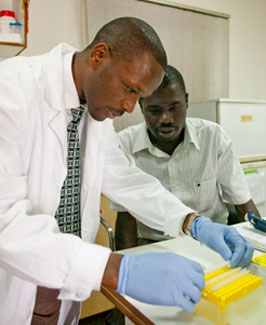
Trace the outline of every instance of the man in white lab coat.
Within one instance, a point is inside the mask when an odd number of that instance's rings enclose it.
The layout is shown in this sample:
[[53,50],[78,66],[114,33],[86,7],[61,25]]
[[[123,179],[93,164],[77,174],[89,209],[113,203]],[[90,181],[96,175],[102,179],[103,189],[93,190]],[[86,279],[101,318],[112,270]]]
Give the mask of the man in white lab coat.
[[[78,324],[80,302],[90,296],[91,290],[99,290],[101,283],[113,287],[119,292],[149,303],[165,305],[177,305],[191,312],[201,296],[200,292],[204,285],[204,274],[199,264],[175,254],[162,253],[131,256],[112,253],[109,249],[93,244],[99,224],[99,201],[101,192],[111,199],[127,207],[132,214],[144,223],[173,236],[186,232],[217,251],[233,265],[246,266],[250,261],[253,249],[239,234],[228,227],[218,225],[198,215],[163,188],[156,179],[132,166],[118,146],[118,140],[112,126],[112,119],[126,112],[132,112],[139,97],[147,97],[160,85],[166,65],[166,56],[157,34],[148,24],[136,18],[120,18],[109,23],[100,30],[88,48],[79,52],[65,44],[60,44],[47,54],[35,57],[17,57],[0,62],[0,288],[0,324],[14,324],[18,325],[46,323],[51,324]],[[60,192],[67,174],[67,126],[71,120],[71,108],[85,107],[86,111],[79,125],[81,176],[81,238],[70,233],[61,233],[54,217],[60,200]],[[60,314],[51,301],[58,294]],[[167,271],[168,277],[162,276]]]
[[[225,201],[235,206],[238,222],[244,221],[244,215],[250,210],[259,215],[256,207],[252,199],[238,158],[235,153],[231,139],[220,126],[215,123],[201,119],[187,118],[188,100],[184,79],[180,72],[172,66],[167,66],[163,81],[157,90],[149,97],[143,98],[139,101],[145,122],[129,127],[119,133],[120,145],[124,152],[133,159],[137,167],[157,178],[165,187],[185,204],[195,210],[200,214],[209,217],[215,222],[226,224],[228,215]],[[121,206],[112,203],[111,208],[118,211],[116,226],[116,240],[117,248],[121,249],[168,239],[161,231],[150,228],[134,218]]]

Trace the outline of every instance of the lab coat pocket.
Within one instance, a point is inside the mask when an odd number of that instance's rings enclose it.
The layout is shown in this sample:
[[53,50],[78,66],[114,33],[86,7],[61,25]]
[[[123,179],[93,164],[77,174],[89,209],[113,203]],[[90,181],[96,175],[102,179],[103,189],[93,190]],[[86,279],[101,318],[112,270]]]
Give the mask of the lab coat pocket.
[[196,203],[196,207],[197,211],[204,211],[212,206],[215,200],[216,192],[216,178],[211,178],[211,179],[195,181],[194,183],[194,187],[196,195],[195,199]]

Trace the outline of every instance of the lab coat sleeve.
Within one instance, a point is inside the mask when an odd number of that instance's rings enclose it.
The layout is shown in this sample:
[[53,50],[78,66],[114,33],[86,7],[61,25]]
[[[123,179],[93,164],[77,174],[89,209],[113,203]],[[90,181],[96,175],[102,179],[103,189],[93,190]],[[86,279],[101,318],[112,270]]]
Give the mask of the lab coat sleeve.
[[23,152],[25,147],[27,124],[25,108],[19,103],[23,103],[23,97],[9,79],[7,74],[2,73],[0,77],[0,268],[24,280],[40,285],[61,290],[60,299],[84,300],[89,296],[92,290],[99,290],[104,270],[110,254],[110,250],[106,248],[84,242],[75,235],[60,233],[54,216],[32,213],[32,205],[27,195],[27,176],[24,172]]
[[123,206],[137,219],[149,227],[162,231],[167,235],[176,236],[182,233],[182,225],[186,216],[194,211],[190,208],[186,206],[177,198],[171,193],[165,189],[157,179],[150,175],[145,173],[135,166],[131,157],[125,155],[119,147],[118,136],[111,128],[110,133],[107,137],[105,169],[103,185],[103,193],[113,201]]
[[238,158],[234,150],[232,141],[231,139],[220,126],[217,126],[217,140],[218,162],[218,181],[222,188],[223,192],[223,198],[227,201],[232,204],[243,204],[249,201],[251,197],[245,177]]

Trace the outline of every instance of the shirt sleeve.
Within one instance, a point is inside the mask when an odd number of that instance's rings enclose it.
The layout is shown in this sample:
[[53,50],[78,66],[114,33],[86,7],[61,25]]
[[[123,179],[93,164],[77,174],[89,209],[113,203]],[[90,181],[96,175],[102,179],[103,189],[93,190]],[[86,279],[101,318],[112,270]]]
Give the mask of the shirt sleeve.
[[[124,130],[119,133],[118,132],[119,146],[123,152],[127,157],[129,160],[130,166],[135,166],[135,162],[133,157],[129,154],[130,148],[129,141],[128,132],[124,132],[128,130]],[[127,209],[123,206],[113,201],[111,201],[110,206],[110,210],[118,212],[127,212]]]
[[119,147],[118,136],[113,129],[108,137],[109,140],[107,149],[103,189],[103,193],[113,201],[125,207],[136,219],[150,227],[161,231],[167,235],[176,236],[182,233],[182,225],[186,216],[194,211],[185,205],[171,193],[165,189],[157,179],[145,173],[133,165],[130,157],[125,155]]
[[245,177],[238,158],[234,150],[231,138],[229,137],[221,127],[217,126],[217,138],[218,160],[218,181],[222,188],[223,194],[223,198],[230,203],[234,205],[243,204],[250,200],[251,197]]

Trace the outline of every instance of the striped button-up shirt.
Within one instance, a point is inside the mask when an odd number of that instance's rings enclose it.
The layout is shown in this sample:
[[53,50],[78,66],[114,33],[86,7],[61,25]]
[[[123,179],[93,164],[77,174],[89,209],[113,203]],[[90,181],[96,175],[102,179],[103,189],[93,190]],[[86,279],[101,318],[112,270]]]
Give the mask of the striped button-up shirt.
[[[250,200],[251,196],[238,159],[233,148],[231,139],[219,125],[212,122],[200,119],[190,118],[186,118],[185,133],[183,142],[179,144],[171,156],[164,152],[153,146],[149,138],[145,123],[129,127],[119,133],[121,147],[127,155],[132,157],[137,167],[157,178],[162,184],[167,189],[175,195],[186,205],[197,211],[204,216],[210,217],[213,221],[221,223],[226,223],[228,214],[224,201],[234,204],[243,204]],[[138,222],[138,236],[141,238],[147,238],[157,240],[161,240],[165,237],[163,233],[157,231],[149,228]],[[118,211],[126,211],[124,208],[112,202],[111,209]]]

